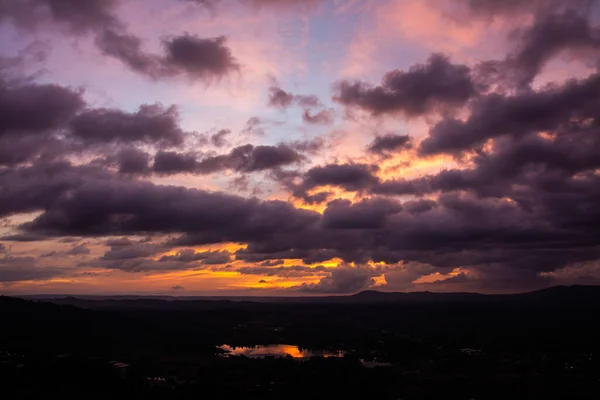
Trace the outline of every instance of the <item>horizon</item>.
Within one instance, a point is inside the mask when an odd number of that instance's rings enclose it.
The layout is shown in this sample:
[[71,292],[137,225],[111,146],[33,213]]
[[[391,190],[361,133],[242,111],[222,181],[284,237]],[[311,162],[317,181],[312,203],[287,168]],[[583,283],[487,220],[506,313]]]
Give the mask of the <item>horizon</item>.
[[600,0],[498,2],[493,0],[88,0],[6,0],[0,12],[0,106],[0,293],[9,296],[42,295],[240,296],[287,297],[350,295],[361,291],[508,294],[569,285],[600,285],[600,55]]
[[431,294],[435,295],[454,294],[467,294],[487,296],[508,296],[526,294],[564,288],[572,289],[583,288],[596,288],[600,289],[600,285],[588,285],[574,284],[572,285],[558,285],[545,287],[529,291],[517,292],[493,293],[487,293],[463,291],[459,292],[447,291],[382,291],[374,289],[367,289],[354,293],[310,294],[299,292],[269,292],[263,295],[248,295],[241,291],[237,291],[227,294],[220,291],[200,293],[196,294],[192,293],[183,294],[185,293],[176,294],[172,292],[157,293],[129,292],[99,293],[32,293],[16,295],[6,295],[0,292],[0,296],[13,297],[28,299],[47,299],[68,297],[85,299],[86,297],[101,298],[116,298],[121,297],[144,298],[168,298],[213,299],[217,298],[230,299],[241,298],[245,299],[258,298],[282,299],[305,298],[351,297],[365,293],[390,294]]

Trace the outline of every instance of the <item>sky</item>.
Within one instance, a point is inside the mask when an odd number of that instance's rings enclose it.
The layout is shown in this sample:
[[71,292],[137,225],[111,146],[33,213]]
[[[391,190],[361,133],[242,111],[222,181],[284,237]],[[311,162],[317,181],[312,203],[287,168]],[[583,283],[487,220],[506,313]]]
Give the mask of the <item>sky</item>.
[[0,294],[121,294],[306,296],[356,293],[363,290],[513,293],[559,285],[600,283],[600,3],[591,0],[0,0]]

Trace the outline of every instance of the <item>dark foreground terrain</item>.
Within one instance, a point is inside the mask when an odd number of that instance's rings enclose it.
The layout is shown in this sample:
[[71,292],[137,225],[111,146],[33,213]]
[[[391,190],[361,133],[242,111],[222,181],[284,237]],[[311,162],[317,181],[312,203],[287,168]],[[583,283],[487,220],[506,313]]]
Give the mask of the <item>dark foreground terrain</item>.
[[[34,301],[0,296],[0,397],[8,399],[35,398],[66,398],[191,399],[211,398],[301,399],[600,399],[600,287],[555,287],[521,295],[498,296],[421,293],[414,294],[365,292],[349,297],[306,299],[209,300],[80,298],[66,297]],[[307,349],[327,351],[341,357],[316,357],[300,359],[290,356],[257,358],[230,355],[216,346],[225,344],[236,346],[288,344]]]

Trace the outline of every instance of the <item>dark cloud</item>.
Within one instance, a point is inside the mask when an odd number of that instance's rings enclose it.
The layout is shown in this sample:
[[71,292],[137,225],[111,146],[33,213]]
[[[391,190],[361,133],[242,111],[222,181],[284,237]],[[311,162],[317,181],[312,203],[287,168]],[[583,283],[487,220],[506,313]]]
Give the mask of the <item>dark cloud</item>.
[[0,165],[12,166],[36,160],[42,160],[49,161],[57,159],[64,154],[71,150],[71,145],[48,134],[24,134],[22,135],[6,135],[0,138]]
[[317,284],[302,284],[299,289],[300,291],[316,293],[355,293],[372,287],[375,283],[374,277],[382,275],[381,273],[369,267],[365,267],[361,266],[353,267],[345,265],[340,265],[330,271],[330,275],[321,279]]
[[64,274],[64,271],[60,269],[48,267],[25,267],[21,265],[16,267],[8,267],[4,266],[0,267],[0,282],[4,283],[8,283],[24,281],[30,281],[47,280]]
[[207,8],[212,11],[217,10],[217,6],[229,3],[236,3],[249,6],[257,10],[273,8],[281,10],[287,9],[296,10],[310,10],[323,1],[321,0],[182,0],[194,3]]
[[268,106],[285,109],[293,105],[296,105],[304,108],[317,107],[321,106],[321,103],[316,95],[295,95],[289,92],[287,92],[277,86],[273,86],[269,88]]
[[401,178],[397,179],[393,179],[380,182],[373,186],[372,191],[373,193],[383,195],[409,195],[420,196],[433,191],[430,179],[428,178],[418,178],[410,180]]
[[12,166],[26,163],[59,161],[70,155],[93,155],[105,160],[106,165],[116,166],[124,173],[143,173],[147,168],[150,156],[134,146],[144,145],[157,147],[178,146],[194,134],[182,130],[179,126],[178,110],[173,106],[166,108],[159,104],[141,106],[137,112],[130,113],[118,109],[86,108],[82,96],[82,92],[55,85],[42,85],[25,81],[0,81],[0,165]]
[[266,267],[270,267],[284,264],[284,260],[282,259],[279,259],[275,260],[266,260],[261,263],[260,262],[260,266]]
[[192,262],[197,261],[201,261],[201,264],[213,265],[214,264],[224,264],[231,261],[231,256],[229,252],[224,250],[222,251],[215,251],[197,252],[192,249],[185,249],[174,255],[165,255],[158,260],[162,262],[169,261]]
[[125,247],[133,245],[134,243],[136,243],[128,238],[124,237],[122,238],[114,239],[110,239],[105,242],[106,245],[112,247]]
[[67,29],[71,34],[84,34],[104,29],[104,28],[119,25],[113,13],[118,0],[91,0],[83,2],[76,0],[3,0],[0,6],[0,19],[7,18],[18,26],[30,29],[35,29],[52,21]]
[[52,160],[71,150],[72,145],[65,140],[61,139],[54,133],[59,130],[83,108],[85,103],[82,99],[82,92],[55,85],[41,85],[28,82],[4,80],[0,76],[0,165],[6,165],[10,166],[27,162],[35,159]]
[[197,172],[198,167],[198,163],[196,159],[196,155],[192,153],[179,153],[171,151],[159,151],[154,158],[153,171],[160,174],[191,173]]
[[355,82],[343,81],[338,84],[335,100],[347,106],[359,107],[376,115],[391,113],[402,113],[409,117],[423,115],[435,111],[463,106],[471,97],[477,94],[477,89],[471,77],[471,70],[466,66],[451,63],[447,57],[441,54],[432,54],[426,64],[418,64],[405,71],[396,70],[386,73],[380,86],[373,86],[363,82]]
[[8,241],[21,242],[32,242],[41,241],[47,238],[41,235],[34,233],[21,232],[19,233],[11,234],[0,237],[0,240]]
[[361,164],[329,164],[324,166],[314,167],[307,171],[302,182],[302,189],[308,190],[316,187],[329,185],[343,188],[350,191],[358,191],[369,188],[380,181],[374,174],[378,169],[377,165]]
[[406,135],[386,134],[381,136],[376,136],[373,142],[369,144],[367,150],[372,153],[383,155],[403,149],[407,149],[413,146],[412,144],[410,136]]
[[166,39],[163,43],[166,51],[166,55],[163,63],[167,71],[185,74],[192,79],[209,79],[222,77],[239,68],[237,62],[233,57],[229,48],[225,45],[226,39],[224,36],[213,38],[200,38],[196,36],[187,34]]
[[[176,248],[224,242],[247,243],[247,247],[236,252],[232,272],[246,261],[239,273],[286,277],[319,276],[320,282],[296,288],[307,292],[330,293],[354,292],[374,286],[376,277],[384,275],[390,290],[410,289],[417,278],[439,271],[445,278],[430,287],[477,287],[492,291],[534,287],[570,269],[600,259],[600,157],[600,75],[594,73],[587,77],[533,89],[530,84],[548,62],[563,52],[580,60],[595,62],[597,30],[581,12],[567,6],[532,16],[533,25],[513,34],[517,46],[505,59],[484,64],[473,71],[438,55],[407,71],[388,72],[380,86],[343,82],[337,101],[377,114],[399,113],[409,117],[443,111],[419,145],[417,155],[452,154],[459,166],[411,179],[398,175],[382,180],[377,165],[333,162],[305,170],[281,167],[299,164],[324,147],[323,140],[288,142],[275,146],[241,145],[218,155],[189,145],[196,135],[180,130],[176,109],[145,105],[137,112],[86,108],[79,91],[50,85],[1,81],[0,110],[0,216],[34,212],[35,218],[0,238],[7,241],[34,241],[64,237],[109,237],[105,244],[110,247],[100,259],[86,260],[84,266],[148,273],[227,264],[233,256],[225,251],[198,252]],[[206,79],[222,76],[218,62],[206,65],[197,52],[226,46],[221,39],[200,39],[184,34],[182,43],[190,46],[190,52],[171,54],[177,38],[165,40],[166,56],[147,55],[137,38],[129,35],[108,10],[102,27],[85,15],[102,15],[101,11],[76,11],[71,17],[54,16],[46,5],[48,24],[53,20],[71,32],[107,39],[115,55],[143,75],[158,77],[188,76]],[[297,198],[311,204],[329,201],[322,214],[294,207],[292,202],[268,201],[182,187],[157,185],[136,176],[153,172],[164,174],[187,172],[197,174],[231,171],[246,178],[252,172],[265,171]],[[37,264],[53,260],[10,256],[0,261],[0,280],[47,279],[63,272]],[[378,136],[367,148],[370,153],[386,155],[411,146],[410,138],[400,135]],[[484,67],[495,67],[518,86],[518,90],[474,85]],[[272,92],[274,106],[314,107],[294,94]],[[266,123],[257,118],[250,119],[242,134],[258,133]],[[165,244],[127,239],[127,235],[160,235]],[[211,139],[206,133],[202,145],[229,146],[221,141],[226,133],[216,133]],[[510,14],[521,5],[505,1],[493,12]],[[336,199],[329,186],[345,190],[355,201]],[[333,269],[317,265],[338,258],[346,262]],[[316,267],[282,265],[286,259],[301,260]],[[86,246],[77,241],[71,252],[84,254]],[[450,114],[445,112],[465,106],[465,113]],[[386,262],[387,266],[371,267],[369,262]],[[82,164],[75,165],[63,160],[72,157]]]
[[155,155],[153,171],[160,174],[190,173],[201,174],[209,174],[226,170],[231,170],[244,173],[262,171],[300,162],[305,158],[286,145],[281,144],[277,146],[255,146],[249,144],[233,148],[229,154],[206,157],[201,159],[194,153],[180,153],[169,151],[160,151]]
[[229,154],[205,158],[198,162],[196,169],[201,173],[211,173],[222,170],[231,169],[240,172],[252,172],[261,171],[295,163],[302,161],[304,157],[288,146],[282,144],[275,146],[254,146],[249,144],[234,148]]
[[590,25],[588,5],[576,0],[560,12],[538,13],[532,25],[515,31],[511,35],[516,44],[515,48],[504,60],[486,61],[477,66],[476,70],[479,80],[490,83],[499,83],[504,87],[523,90],[527,89],[546,64],[557,56],[567,52],[569,60],[580,60],[586,62],[591,66],[599,63],[598,50],[600,43],[600,28]]
[[84,32],[88,30],[92,30],[103,29],[104,27],[116,24],[115,19],[112,14],[116,4],[119,3],[115,0],[91,0],[83,2],[76,0],[37,0],[35,3],[46,5],[49,9],[52,16],[55,20],[66,23],[75,32]]
[[132,259],[151,256],[161,251],[165,250],[165,247],[155,244],[144,244],[140,243],[123,246],[119,242],[104,253],[102,260],[121,260]]
[[264,121],[257,117],[251,117],[246,123],[246,124],[242,131],[243,134],[260,136],[264,136],[265,135],[265,131],[264,130],[261,126],[262,125]]
[[332,229],[374,229],[383,228],[386,222],[387,216],[400,212],[403,208],[400,204],[392,200],[375,198],[361,201],[353,204],[348,200],[335,200],[329,203],[323,214],[323,224],[325,228]]
[[54,129],[60,128],[81,109],[85,104],[81,96],[81,92],[55,85],[26,84],[22,85],[5,85],[0,78],[0,136],[9,134],[18,135],[25,133],[39,133]]
[[426,212],[431,210],[438,205],[434,200],[418,199],[420,200],[408,201],[403,203],[402,205],[404,209],[408,212],[412,214],[418,214]]
[[77,245],[79,246],[75,246],[66,252],[67,255],[79,256],[80,255],[88,255],[91,253],[90,249],[83,245]]
[[32,280],[46,280],[63,274],[65,272],[61,269],[50,267],[42,267],[37,264],[37,260],[32,257],[17,257],[7,254],[0,257],[0,282],[7,283]]
[[103,54],[116,58],[122,62],[133,71],[139,73],[143,74],[155,79],[162,77],[166,72],[163,67],[161,57],[147,53],[143,50],[142,45],[143,44],[141,39],[122,30],[106,29],[97,35],[95,42],[98,48]]
[[184,133],[178,125],[179,116],[175,106],[166,108],[159,104],[142,105],[136,113],[129,113],[116,109],[95,109],[84,112],[73,119],[70,124],[74,136],[94,142],[148,143],[170,145],[180,145],[184,139]]
[[533,132],[549,131],[571,122],[581,121],[596,116],[595,108],[600,99],[600,75],[594,74],[583,80],[571,80],[563,86],[554,86],[538,91],[530,91],[512,95],[492,94],[484,96],[473,105],[469,118],[464,121],[451,118],[446,118],[434,126],[426,139],[422,141],[419,149],[422,154],[450,153],[456,154],[482,144],[488,139],[506,135],[521,137]]
[[325,147],[325,140],[320,137],[315,137],[317,138],[306,140],[302,140],[290,142],[286,142],[285,145],[292,149],[300,152],[314,154],[321,150]]
[[424,276],[435,273],[443,273],[450,272],[451,269],[437,268],[427,264],[409,262],[396,265],[385,266],[382,271],[384,274],[386,283],[384,287],[386,290],[403,291],[416,288],[415,287],[414,281]]
[[183,286],[179,285],[176,285],[171,288],[171,289],[176,291],[180,291],[185,290]]
[[188,263],[176,262],[161,262],[150,258],[136,257],[132,255],[131,257],[125,257],[110,259],[106,259],[102,258],[88,262],[80,263],[78,267],[86,267],[118,270],[131,273],[159,273],[169,271],[184,270],[190,267]]
[[306,266],[294,265],[292,266],[273,267],[251,266],[238,268],[236,271],[245,275],[259,275],[285,277],[287,278],[292,277],[301,277],[318,275],[323,273],[327,269],[323,266],[309,267]]
[[473,14],[486,17],[503,16],[509,17],[525,13],[532,13],[536,15],[542,15],[565,8],[588,8],[595,0],[571,0],[567,2],[560,0],[505,0],[501,1],[491,0],[460,0],[465,3]]
[[68,33],[78,35],[90,34],[94,36],[96,45],[103,54],[119,60],[133,71],[154,79],[162,79],[185,76],[193,80],[211,80],[220,78],[239,69],[238,64],[225,44],[226,38],[222,36],[214,38],[201,38],[186,33],[180,36],[172,36],[163,40],[164,54],[160,55],[149,53],[143,49],[142,39],[128,32],[125,25],[118,17],[115,9],[119,2],[115,0],[3,0],[0,10],[0,23],[4,19],[9,20],[17,26],[26,30],[40,29],[52,23],[66,29]]
[[163,40],[164,55],[159,55],[146,52],[141,39],[122,30],[106,29],[96,36],[96,43],[99,49],[106,55],[111,56],[121,61],[133,71],[157,80],[180,76],[184,76],[192,80],[203,80],[208,81],[221,78],[239,69],[239,65],[226,45],[226,38],[222,36],[214,38],[201,38],[186,33],[180,36],[173,36]]
[[[19,211],[46,210],[39,217],[23,226],[28,232],[64,236],[70,231],[76,236],[101,235],[115,235],[147,232],[184,233],[189,236],[180,239],[179,242],[209,243],[214,242],[260,240],[280,233],[297,231],[318,221],[318,215],[309,211],[295,209],[292,205],[278,201],[262,202],[258,200],[196,190],[188,190],[180,187],[158,186],[145,182],[118,178],[104,179],[102,175],[96,175],[96,169],[84,167],[55,167],[54,176],[45,170],[24,168],[0,178],[2,189],[0,197],[0,209],[3,214]],[[12,187],[10,182],[24,176],[17,187]]]
[[225,137],[231,134],[231,131],[227,129],[222,129],[217,132],[217,133],[213,134],[210,138],[211,143],[216,147],[223,147],[228,145],[228,143]]
[[149,172],[150,154],[136,148],[124,148],[117,153],[115,160],[118,165],[119,172],[125,174],[143,174]]
[[311,124],[323,124],[328,125],[334,122],[335,111],[331,108],[327,108],[329,109],[324,109],[312,115],[309,109],[305,109],[302,115],[304,122]]
[[293,94],[289,93],[278,87],[271,87],[269,90],[269,95],[268,104],[273,107],[286,108],[292,105],[295,99]]
[[600,29],[591,26],[587,15],[583,15],[572,9],[560,14],[553,14],[543,17],[537,18],[532,27],[526,30],[523,34],[516,53],[509,57],[509,62],[518,75],[517,86],[521,88],[528,86],[538,74],[547,61],[562,51],[567,49],[578,56],[592,56],[592,61],[599,62],[598,51],[600,44]]
[[43,163],[25,167],[0,170],[0,215],[3,216],[15,213],[23,213],[43,209],[48,206],[58,197],[70,190],[82,186],[89,181],[110,180],[112,175],[107,171],[101,168],[89,166],[76,167],[64,162],[56,163]]

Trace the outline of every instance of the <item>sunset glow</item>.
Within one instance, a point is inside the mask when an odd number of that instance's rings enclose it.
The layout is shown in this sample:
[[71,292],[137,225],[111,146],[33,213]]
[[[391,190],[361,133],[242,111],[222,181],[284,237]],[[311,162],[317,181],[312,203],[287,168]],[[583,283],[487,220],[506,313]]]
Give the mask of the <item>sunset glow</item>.
[[600,191],[600,132],[598,128],[600,6],[592,0],[503,2],[460,0],[297,0],[218,0],[10,1],[0,7],[0,220],[0,294],[58,293],[62,294],[277,295],[285,296],[354,293],[364,290],[516,292],[561,284],[600,282]]

